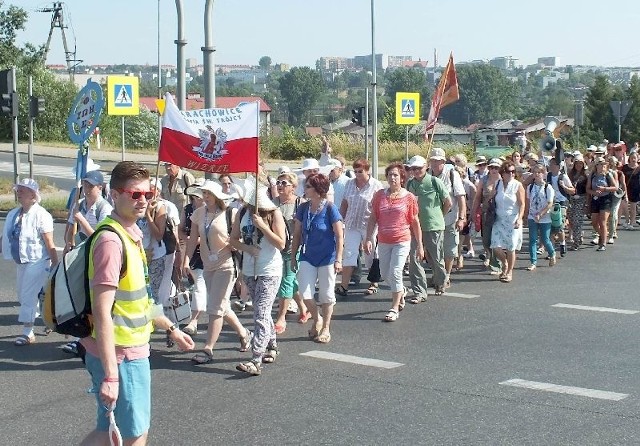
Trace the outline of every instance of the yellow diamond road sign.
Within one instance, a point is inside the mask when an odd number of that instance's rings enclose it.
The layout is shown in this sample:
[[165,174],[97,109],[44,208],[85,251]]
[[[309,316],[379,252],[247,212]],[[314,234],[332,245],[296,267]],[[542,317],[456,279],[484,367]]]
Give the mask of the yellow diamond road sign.
[[420,118],[420,93],[400,92],[396,92],[396,124],[406,124],[406,125],[418,123]]
[[138,77],[132,76],[107,76],[107,88],[108,92],[107,96],[108,112],[109,115],[139,115],[139,82]]

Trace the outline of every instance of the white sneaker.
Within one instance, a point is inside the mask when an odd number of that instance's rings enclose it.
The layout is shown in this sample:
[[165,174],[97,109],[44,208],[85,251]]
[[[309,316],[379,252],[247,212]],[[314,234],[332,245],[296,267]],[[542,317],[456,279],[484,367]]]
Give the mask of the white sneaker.
[[607,242],[609,244],[614,244],[614,238],[612,237],[610,237]]
[[601,252],[603,251],[606,251],[606,247],[603,245],[600,246],[595,250]]
[[468,251],[467,253],[463,254],[463,257],[466,258],[474,258],[475,256],[475,255],[474,251]]
[[591,242],[592,245],[598,245],[599,243],[599,237],[595,237],[597,238],[594,238]]

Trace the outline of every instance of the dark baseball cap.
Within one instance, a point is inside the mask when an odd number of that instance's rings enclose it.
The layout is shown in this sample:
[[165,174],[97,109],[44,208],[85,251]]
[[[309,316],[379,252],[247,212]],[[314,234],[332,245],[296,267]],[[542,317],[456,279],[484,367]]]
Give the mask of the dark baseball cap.
[[81,180],[86,181],[95,186],[102,185],[103,185],[104,181],[104,179],[103,175],[100,171],[96,170],[92,171],[90,171],[85,174],[84,178]]

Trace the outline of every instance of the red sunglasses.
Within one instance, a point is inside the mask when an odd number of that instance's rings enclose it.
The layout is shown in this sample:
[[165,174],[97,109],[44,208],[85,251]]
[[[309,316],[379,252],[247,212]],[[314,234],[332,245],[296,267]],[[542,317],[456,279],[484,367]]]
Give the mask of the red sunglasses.
[[119,188],[115,190],[117,190],[122,193],[126,193],[130,194],[131,198],[135,200],[139,200],[142,196],[144,196],[146,200],[150,200],[155,197],[155,193],[151,191],[134,191],[125,189],[121,189]]

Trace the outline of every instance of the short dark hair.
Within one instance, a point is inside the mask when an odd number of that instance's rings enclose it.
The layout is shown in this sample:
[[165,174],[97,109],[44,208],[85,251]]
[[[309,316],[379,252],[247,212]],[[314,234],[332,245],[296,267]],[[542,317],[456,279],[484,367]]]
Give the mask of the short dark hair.
[[330,187],[330,181],[328,177],[322,174],[317,173],[309,176],[306,180],[306,184],[312,187],[322,198],[326,198],[328,192]]
[[126,187],[128,181],[133,180],[148,180],[150,176],[148,169],[141,164],[133,161],[122,161],[117,164],[112,171],[109,185],[111,190],[122,189]]

